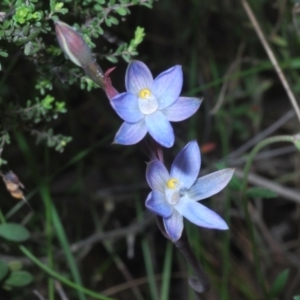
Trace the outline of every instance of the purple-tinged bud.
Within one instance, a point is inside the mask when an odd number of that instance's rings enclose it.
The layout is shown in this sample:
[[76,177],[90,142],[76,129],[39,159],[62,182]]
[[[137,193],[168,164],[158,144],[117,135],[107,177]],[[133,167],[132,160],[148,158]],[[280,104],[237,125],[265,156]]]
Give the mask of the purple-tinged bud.
[[106,93],[107,96],[110,101],[114,96],[115,96],[119,94],[119,93],[113,86],[109,74],[116,68],[114,67],[107,70],[104,75],[104,86],[103,88]]
[[56,35],[61,48],[69,59],[84,70],[86,75],[103,89],[106,93],[109,99],[113,98],[118,92],[112,85],[109,75],[114,68],[110,69],[104,74],[101,68],[93,57],[89,47],[88,46],[81,35],[77,31],[67,24],[60,21],[56,21],[55,24]]
[[86,43],[81,35],[74,29],[66,23],[60,21],[56,21],[55,24],[56,35],[61,48],[70,60],[77,65],[83,68],[95,61],[92,55],[90,49]]

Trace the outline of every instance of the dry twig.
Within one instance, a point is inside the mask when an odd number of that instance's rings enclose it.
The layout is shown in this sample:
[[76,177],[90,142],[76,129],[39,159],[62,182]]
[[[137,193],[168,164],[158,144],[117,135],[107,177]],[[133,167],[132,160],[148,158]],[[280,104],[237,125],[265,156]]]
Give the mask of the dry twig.
[[289,85],[283,72],[278,63],[276,58],[265,37],[255,16],[252,10],[247,1],[248,0],[241,0],[242,5],[244,8],[257,34],[272,64],[275,69],[280,80],[286,92],[295,111],[299,121],[300,123],[300,110],[296,99]]

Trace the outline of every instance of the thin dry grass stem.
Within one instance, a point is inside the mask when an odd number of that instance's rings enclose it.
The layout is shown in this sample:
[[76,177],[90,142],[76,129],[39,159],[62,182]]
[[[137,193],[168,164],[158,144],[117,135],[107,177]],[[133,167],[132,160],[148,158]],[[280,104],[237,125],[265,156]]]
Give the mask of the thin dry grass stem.
[[[113,259],[114,262],[117,268],[123,276],[127,282],[131,282],[133,279],[133,275],[132,277],[131,273],[123,260],[117,255],[116,255],[114,250],[113,245],[110,241],[104,241],[103,244],[106,250]],[[138,287],[135,286],[131,286],[130,288],[132,293],[136,299],[144,299]]]
[[[265,178],[261,176],[251,173],[250,172],[247,178],[248,182],[248,183],[261,187],[266,188],[276,193],[277,195],[282,197],[288,200],[298,203],[300,203],[300,195],[299,191],[292,189],[286,187]],[[241,170],[236,168],[234,174],[239,178],[243,178],[244,174],[245,173]]]
[[36,295],[39,300],[48,300],[42,296],[36,289],[35,291],[34,289],[33,294]]
[[285,258],[283,247],[276,241],[270,232],[268,228],[264,222],[261,217],[261,212],[260,214],[256,208],[255,208],[251,202],[249,202],[248,207],[254,222],[256,223],[258,228],[259,228],[267,243],[272,253],[276,258],[277,262],[280,261],[280,263],[284,263]]
[[61,284],[59,283],[61,282],[55,281],[55,288],[61,299],[62,300],[69,300],[69,299],[66,295],[63,289]]
[[155,220],[155,216],[150,214],[143,220],[123,228],[114,229],[109,231],[103,232],[99,232],[95,233],[84,239],[71,245],[71,252],[75,252],[84,247],[88,245],[92,245],[98,242],[105,240],[108,241],[106,240],[125,238],[129,235],[136,235],[143,231],[143,230],[151,224]]
[[[283,249],[286,251],[295,250],[299,248],[300,246],[300,238],[295,238],[297,239],[294,239],[290,241],[285,242],[283,246]],[[299,262],[300,264],[300,259]]]
[[[143,220],[123,228],[115,229],[104,232],[99,232],[92,235],[82,240],[75,243],[70,246],[72,252],[74,253],[79,251],[86,247],[90,247],[96,243],[108,240],[114,239],[116,242],[118,239],[125,238],[129,235],[136,235],[146,229],[150,224],[154,222],[155,218],[155,214],[149,215]],[[0,254],[0,260],[5,260],[3,261],[9,262],[18,260],[24,265],[28,266],[34,264],[31,260],[26,257],[22,257],[3,255]],[[63,251],[61,250],[55,253],[55,259],[60,259],[64,257]],[[47,257],[39,257],[40,260],[45,263],[47,262]]]
[[[279,148],[263,151],[261,153],[257,154],[253,161],[256,161],[268,159],[284,155],[294,153],[297,151],[299,151],[294,147],[296,146],[285,146]],[[230,159],[229,163],[231,167],[232,166],[237,166],[246,163],[248,159],[246,155],[245,157],[241,157],[236,159]]]
[[[131,281],[117,285],[105,290],[101,291],[101,295],[102,294],[106,296],[112,296],[116,294],[129,289],[133,287],[136,287],[141,285],[148,284],[150,278],[146,277],[142,277],[142,278],[135,279]],[[183,278],[187,278],[188,276],[189,275],[185,272],[172,272],[171,278],[174,279]],[[162,274],[156,274],[158,275],[154,275],[154,277],[156,281],[160,281],[164,279]]]
[[293,110],[291,110],[286,113],[279,119],[270,126],[259,133],[249,140],[244,144],[240,147],[231,153],[230,153],[229,157],[230,159],[234,159],[240,156],[244,153],[249,149],[254,146],[259,142],[273,133],[287,122],[294,117],[294,113],[295,114]]
[[278,76],[289,98],[298,118],[299,122],[300,122],[300,110],[295,97],[288,83],[284,74],[279,65],[275,56],[268,43],[252,10],[247,1],[248,0],[241,0],[242,5],[252,24],[270,60],[277,73]]
[[292,10],[292,15],[293,25],[295,29],[298,36],[299,39],[300,37],[300,29],[296,18],[297,16],[300,12],[300,5],[299,3],[295,3]]
[[226,79],[230,77],[240,66],[242,58],[242,54],[244,50],[245,46],[245,43],[241,43],[241,44],[238,48],[238,49],[235,61],[231,64],[226,73],[224,77],[225,80],[221,88],[217,101],[215,105],[210,112],[212,115],[216,113],[221,107],[224,102],[226,93],[227,90],[231,81]]

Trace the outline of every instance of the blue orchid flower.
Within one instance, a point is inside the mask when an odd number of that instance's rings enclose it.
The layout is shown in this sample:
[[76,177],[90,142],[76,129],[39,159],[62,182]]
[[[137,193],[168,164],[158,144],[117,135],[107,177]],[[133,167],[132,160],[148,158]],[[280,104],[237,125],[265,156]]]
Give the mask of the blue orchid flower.
[[186,119],[195,113],[201,104],[201,100],[197,98],[185,97],[179,97],[182,88],[183,78],[182,70],[180,66],[173,67],[165,71],[154,79],[148,67],[142,61],[134,61],[129,64],[126,72],[125,83],[127,92],[119,94],[111,99],[111,104],[119,116],[125,121],[120,128],[115,136],[114,143],[126,145],[131,145],[137,143],[149,132],[155,141],[165,147],[171,147],[174,143],[174,133],[170,121],[181,121]]
[[197,202],[197,201],[205,199],[219,192],[228,184],[234,173],[234,169],[227,168],[210,174],[197,179],[200,169],[201,160],[199,147],[196,141],[190,141],[179,153],[172,164],[170,174],[162,162],[158,160],[153,160],[148,163],[146,173],[146,178],[148,183],[152,190],[149,194],[146,200],[146,207],[151,211],[163,218],[164,226],[167,233],[171,240],[175,242],[180,238],[183,230],[183,217],[195,224],[203,227],[224,230],[228,229],[226,222],[217,214],[208,208]]

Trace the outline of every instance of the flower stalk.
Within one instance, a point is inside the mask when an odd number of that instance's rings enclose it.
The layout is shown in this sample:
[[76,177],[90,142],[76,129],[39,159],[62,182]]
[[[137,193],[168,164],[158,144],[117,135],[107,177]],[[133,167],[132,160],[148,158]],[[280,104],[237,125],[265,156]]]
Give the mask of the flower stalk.
[[[186,259],[193,270],[196,277],[189,277],[189,284],[194,291],[198,294],[203,294],[209,291],[210,287],[210,281],[201,264],[195,255],[188,240],[188,239],[185,229],[180,238],[174,244],[181,252]],[[163,219],[158,216],[157,219],[157,224],[159,229],[164,236],[168,239],[170,239],[166,231],[164,226]]]

